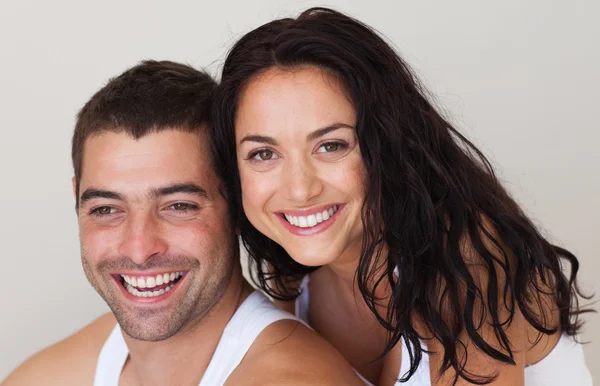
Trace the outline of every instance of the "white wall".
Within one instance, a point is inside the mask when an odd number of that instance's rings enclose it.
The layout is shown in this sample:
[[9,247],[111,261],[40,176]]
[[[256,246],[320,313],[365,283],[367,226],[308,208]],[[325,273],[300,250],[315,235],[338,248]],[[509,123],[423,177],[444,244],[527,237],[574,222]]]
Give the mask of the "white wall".
[[[0,4],[0,166],[2,215],[0,238],[2,276],[0,306],[0,380],[29,355],[71,333],[108,309],[88,284],[80,267],[76,221],[71,190],[70,140],[76,112],[105,81],[145,58],[168,59],[208,67],[216,75],[226,51],[241,34],[271,19],[289,15],[313,5],[329,5],[352,14],[382,31],[412,64],[457,123],[490,156],[511,191],[553,240],[569,247],[581,260],[581,281],[586,291],[600,290],[596,277],[600,274],[599,244],[600,216],[600,159],[597,149],[600,139],[597,111],[600,100],[600,6],[597,0],[522,0],[482,1],[478,0],[338,1],[327,2],[258,0],[233,2],[220,0],[209,5],[197,0],[188,2],[112,1],[95,2],[3,0]],[[600,317],[589,315],[583,338],[594,342],[584,348],[596,382],[600,382]]]

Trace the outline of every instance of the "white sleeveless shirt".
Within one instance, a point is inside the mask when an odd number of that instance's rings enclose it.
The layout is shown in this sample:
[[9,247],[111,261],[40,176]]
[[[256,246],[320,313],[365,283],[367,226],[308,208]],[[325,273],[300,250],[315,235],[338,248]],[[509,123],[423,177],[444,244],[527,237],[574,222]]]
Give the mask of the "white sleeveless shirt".
[[[200,386],[214,386],[223,385],[227,379],[238,366],[258,335],[267,327],[277,321],[287,319],[298,319],[293,315],[279,309],[273,304],[260,292],[254,291],[238,308],[228,323],[199,385]],[[119,325],[117,324],[102,348],[97,363],[94,386],[118,386],[121,373],[129,353]]]
[[[525,367],[524,374],[524,386],[592,386],[592,377],[586,365],[581,344],[577,343],[572,336],[563,334],[553,349],[546,357],[536,364]],[[429,358],[425,350],[422,354],[422,358],[416,371],[406,383],[395,383],[402,386],[431,386]],[[308,324],[309,296],[309,275],[306,275],[302,282],[301,287],[302,292],[296,301],[295,311],[298,318]],[[402,353],[400,371],[398,380],[407,374],[410,368],[410,358],[408,350],[401,339]],[[370,382],[361,377],[366,385],[373,386]],[[425,344],[421,342],[421,347],[426,348]]]

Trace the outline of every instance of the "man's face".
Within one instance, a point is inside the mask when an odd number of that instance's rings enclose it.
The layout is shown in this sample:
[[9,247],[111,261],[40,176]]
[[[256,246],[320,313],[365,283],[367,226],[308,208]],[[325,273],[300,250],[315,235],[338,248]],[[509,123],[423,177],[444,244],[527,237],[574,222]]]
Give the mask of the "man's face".
[[230,280],[238,244],[230,224],[227,203],[219,190],[220,180],[215,174],[211,161],[210,146],[204,135],[174,130],[165,130],[136,140],[125,133],[106,132],[89,138],[85,141],[78,211],[83,268],[89,281],[109,305],[124,331],[133,338],[150,341],[164,340],[199,321],[221,297]]

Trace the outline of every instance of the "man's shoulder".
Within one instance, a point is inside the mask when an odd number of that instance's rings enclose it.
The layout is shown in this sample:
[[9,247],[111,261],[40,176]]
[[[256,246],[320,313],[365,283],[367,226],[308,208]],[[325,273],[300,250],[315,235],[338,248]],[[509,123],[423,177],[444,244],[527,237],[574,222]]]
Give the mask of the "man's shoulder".
[[63,340],[38,352],[24,362],[3,382],[1,386],[39,385],[71,385],[92,384],[97,360],[100,350],[114,327],[116,322],[114,317],[110,312],[101,316],[74,334]]
[[263,330],[252,345],[243,361],[229,378],[226,384],[267,385],[271,384],[302,385],[340,385],[363,385],[351,367],[339,352],[315,332],[296,320],[288,319],[275,322]]

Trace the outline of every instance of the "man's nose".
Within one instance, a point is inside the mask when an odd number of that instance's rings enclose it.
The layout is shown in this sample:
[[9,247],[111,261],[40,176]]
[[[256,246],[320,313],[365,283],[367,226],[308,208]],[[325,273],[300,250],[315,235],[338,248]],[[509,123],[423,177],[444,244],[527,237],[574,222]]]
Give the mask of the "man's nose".
[[127,224],[119,250],[120,253],[139,265],[145,264],[148,259],[163,254],[167,251],[167,243],[162,237],[160,230],[160,225],[158,219],[151,213],[135,213],[128,218]]

